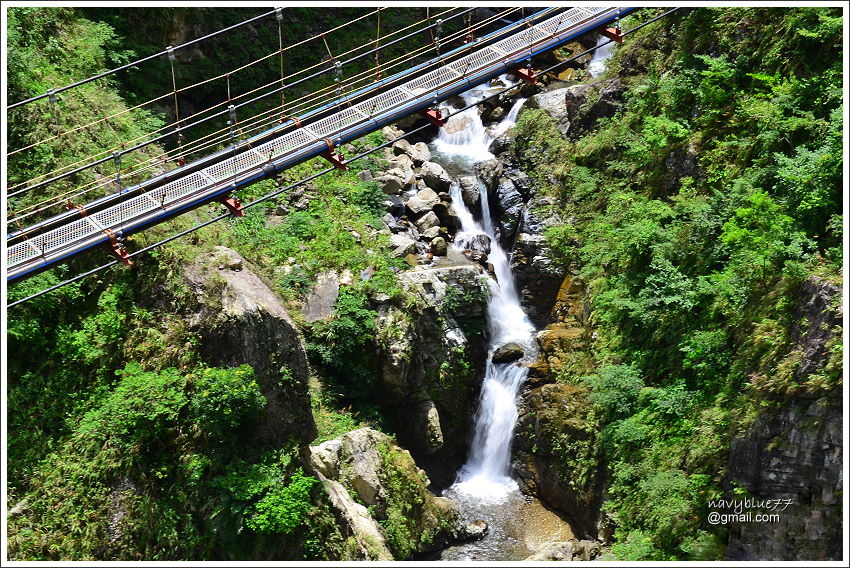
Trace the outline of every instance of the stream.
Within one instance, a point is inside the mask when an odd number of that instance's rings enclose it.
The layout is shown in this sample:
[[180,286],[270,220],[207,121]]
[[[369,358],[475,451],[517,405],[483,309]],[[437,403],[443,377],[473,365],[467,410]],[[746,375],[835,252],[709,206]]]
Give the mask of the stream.
[[[545,544],[574,538],[568,524],[533,498],[522,494],[510,471],[511,442],[518,415],[516,398],[529,370],[524,364],[534,360],[537,354],[536,330],[524,312],[511,270],[509,257],[496,238],[486,189],[479,179],[482,215],[478,221],[464,203],[459,185],[454,181],[449,191],[462,226],[452,244],[458,250],[472,249],[487,253],[496,277],[489,280],[490,294],[487,313],[488,351],[486,367],[468,460],[458,473],[456,482],[443,494],[458,501],[467,522],[483,518],[489,525],[488,534],[481,540],[448,547],[431,558],[443,560],[523,560]],[[493,140],[512,126],[525,99],[518,99],[500,123],[484,127],[476,106],[450,118],[431,145],[435,159],[455,178],[459,175],[474,175],[474,163],[495,157],[487,149]],[[475,87],[460,96],[467,105],[477,101],[510,84],[504,75],[490,85]],[[516,343],[523,348],[523,358],[509,363],[494,363],[491,358],[494,351],[507,343]],[[490,242],[489,249],[484,251],[488,237]],[[444,108],[446,115],[452,109]]]

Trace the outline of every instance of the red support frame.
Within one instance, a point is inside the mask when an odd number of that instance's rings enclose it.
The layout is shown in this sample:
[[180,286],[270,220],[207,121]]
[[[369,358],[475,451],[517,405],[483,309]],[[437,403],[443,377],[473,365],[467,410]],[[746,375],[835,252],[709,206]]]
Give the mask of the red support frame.
[[525,67],[516,70],[515,73],[525,82],[532,85],[537,85],[537,77],[533,69],[529,67]]
[[433,124],[439,128],[444,126],[445,123],[439,110],[429,109],[422,109],[419,114]]
[[226,197],[219,200],[228,209],[232,216],[237,217],[244,217],[245,215],[241,202],[235,197]]
[[605,37],[609,38],[617,43],[622,43],[623,34],[619,28],[603,28],[599,33]]
[[129,254],[123,244],[120,242],[112,231],[106,230],[105,232],[109,239],[109,241],[106,245],[110,253],[117,258],[120,262],[126,266],[131,266],[133,263],[130,258]]

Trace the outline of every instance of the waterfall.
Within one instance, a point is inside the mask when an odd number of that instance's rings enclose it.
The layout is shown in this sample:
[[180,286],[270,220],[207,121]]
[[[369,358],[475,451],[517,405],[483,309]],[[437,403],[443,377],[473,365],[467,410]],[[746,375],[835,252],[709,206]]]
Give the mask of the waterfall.
[[[612,41],[592,52],[592,58],[589,63],[587,68],[589,73],[592,78],[597,78],[604,72],[607,66],[607,60],[611,57],[615,43]],[[607,38],[601,36],[597,36],[597,42],[607,41]]]
[[[454,182],[450,189],[453,204],[461,222],[461,229],[455,236],[454,246],[462,250],[485,234],[491,242],[488,260],[493,266],[496,278],[489,281],[491,293],[488,305],[488,358],[468,461],[461,470],[451,493],[475,498],[480,503],[496,504],[518,494],[518,485],[509,475],[510,447],[518,415],[516,404],[517,393],[527,374],[527,367],[517,363],[493,363],[491,358],[495,349],[509,342],[520,344],[525,354],[522,361],[527,361],[535,356],[534,328],[522,308],[506,252],[500,245],[495,235],[486,188],[479,182],[482,216],[481,222],[476,221],[464,203],[459,185]],[[524,99],[519,99],[499,124],[485,129],[475,106],[451,118],[433,143],[438,153],[451,160],[471,163],[495,157],[487,150],[490,143],[514,124]],[[478,87],[460,95],[468,105],[487,96],[488,87]]]

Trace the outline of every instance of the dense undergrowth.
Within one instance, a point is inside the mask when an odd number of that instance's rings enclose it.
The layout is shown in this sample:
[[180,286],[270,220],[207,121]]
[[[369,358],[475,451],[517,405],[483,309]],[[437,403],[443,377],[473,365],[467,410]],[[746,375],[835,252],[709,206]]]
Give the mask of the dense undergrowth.
[[606,462],[610,482],[605,507],[616,526],[613,554],[622,559],[722,559],[726,535],[706,522],[707,500],[720,496],[730,436],[745,429],[760,408],[778,404],[788,395],[805,393],[814,398],[840,396],[841,342],[833,341],[830,365],[805,377],[794,372],[802,354],[791,338],[798,288],[810,274],[840,283],[841,262],[842,108],[841,14],[829,9],[698,8],[632,35],[609,66],[608,76],[619,75],[626,85],[624,106],[613,118],[600,120],[595,130],[578,140],[562,141],[552,119],[541,110],[525,110],[517,126],[515,154],[540,185],[560,198],[561,214],[575,223],[551,228],[548,235],[560,258],[586,283],[596,338],[591,348],[598,365],[593,375],[560,377],[588,389],[593,408],[587,430],[598,432],[599,456],[590,451],[577,472]]

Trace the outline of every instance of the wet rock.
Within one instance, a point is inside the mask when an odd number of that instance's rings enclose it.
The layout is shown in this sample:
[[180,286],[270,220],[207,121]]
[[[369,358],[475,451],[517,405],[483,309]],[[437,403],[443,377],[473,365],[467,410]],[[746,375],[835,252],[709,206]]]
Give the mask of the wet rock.
[[488,235],[482,233],[461,239],[457,241],[458,246],[459,246],[466,250],[476,251],[489,254],[491,249],[491,241]]
[[488,151],[497,156],[501,155],[513,147],[515,139],[515,134],[510,130],[502,134],[495,138],[491,143],[488,149]]
[[479,251],[469,250],[464,250],[463,253],[464,256],[471,261],[478,263],[482,265],[486,265],[488,258],[487,254]]
[[416,251],[416,241],[408,236],[408,235],[401,233],[391,235],[390,239],[393,250],[393,256],[397,258],[402,258]]
[[[454,479],[455,473],[465,459],[472,421],[469,410],[477,398],[487,350],[482,333],[467,336],[463,329],[482,329],[486,307],[487,284],[480,266],[468,262],[458,253],[448,267],[420,267],[399,274],[399,283],[413,305],[400,306],[390,303],[379,309],[376,334],[380,337],[378,363],[379,404],[400,443],[412,452],[420,466],[425,468],[438,487],[447,487]],[[467,300],[450,304],[445,301],[447,294],[459,294]],[[436,424],[442,434],[442,444],[437,448]],[[427,401],[433,401],[433,408],[439,416],[435,418]],[[460,372],[462,365],[471,365],[470,371]],[[448,256],[433,258],[448,261]]]
[[427,161],[421,165],[421,177],[428,187],[433,188],[438,191],[448,191],[452,181],[448,173],[438,163]]
[[515,278],[522,295],[522,303],[530,320],[539,328],[554,321],[551,312],[567,272],[566,267],[554,261],[551,248],[545,237],[545,232],[548,227],[566,222],[555,214],[555,199],[550,197],[534,197],[528,203],[523,212],[518,234],[515,239],[511,263]]
[[408,200],[406,204],[407,209],[414,215],[419,215],[429,211],[439,202],[439,198],[436,192],[429,188],[419,190],[419,192]]
[[524,354],[523,347],[514,342],[510,342],[498,347],[494,352],[492,356],[492,361],[495,363],[508,363],[520,359]]
[[457,181],[460,188],[463,201],[474,217],[481,218],[480,186],[476,177],[469,175],[465,176],[460,176]]
[[393,215],[387,212],[381,219],[388,229],[394,233],[405,231],[405,227],[399,223]]
[[523,198],[513,181],[503,177],[499,182],[496,188],[496,199],[495,208],[498,230],[498,238],[503,248],[510,250],[513,246],[516,232],[524,206]]
[[494,191],[498,185],[499,179],[504,174],[504,167],[502,162],[496,159],[492,159],[476,163],[475,166],[475,171],[477,176],[484,184],[488,191]]
[[440,221],[436,214],[432,211],[429,211],[416,221],[417,228],[421,231],[425,231],[431,228],[440,226]]
[[441,237],[435,237],[431,242],[431,251],[433,255],[438,256],[446,256],[447,252],[447,244],[445,239]]
[[450,203],[445,202],[441,202],[434,205],[433,210],[434,214],[438,217],[441,226],[446,227],[451,232],[453,232],[461,227],[461,222],[454,208]]
[[459,536],[461,540],[479,540],[485,537],[490,529],[487,522],[479,519],[465,525],[462,532]]
[[329,271],[318,274],[316,281],[305,301],[302,310],[302,314],[306,323],[311,323],[328,318],[332,315],[339,293],[340,280],[336,272]]
[[396,195],[388,195],[382,203],[386,210],[394,216],[399,218],[404,212],[404,201],[400,196]]

